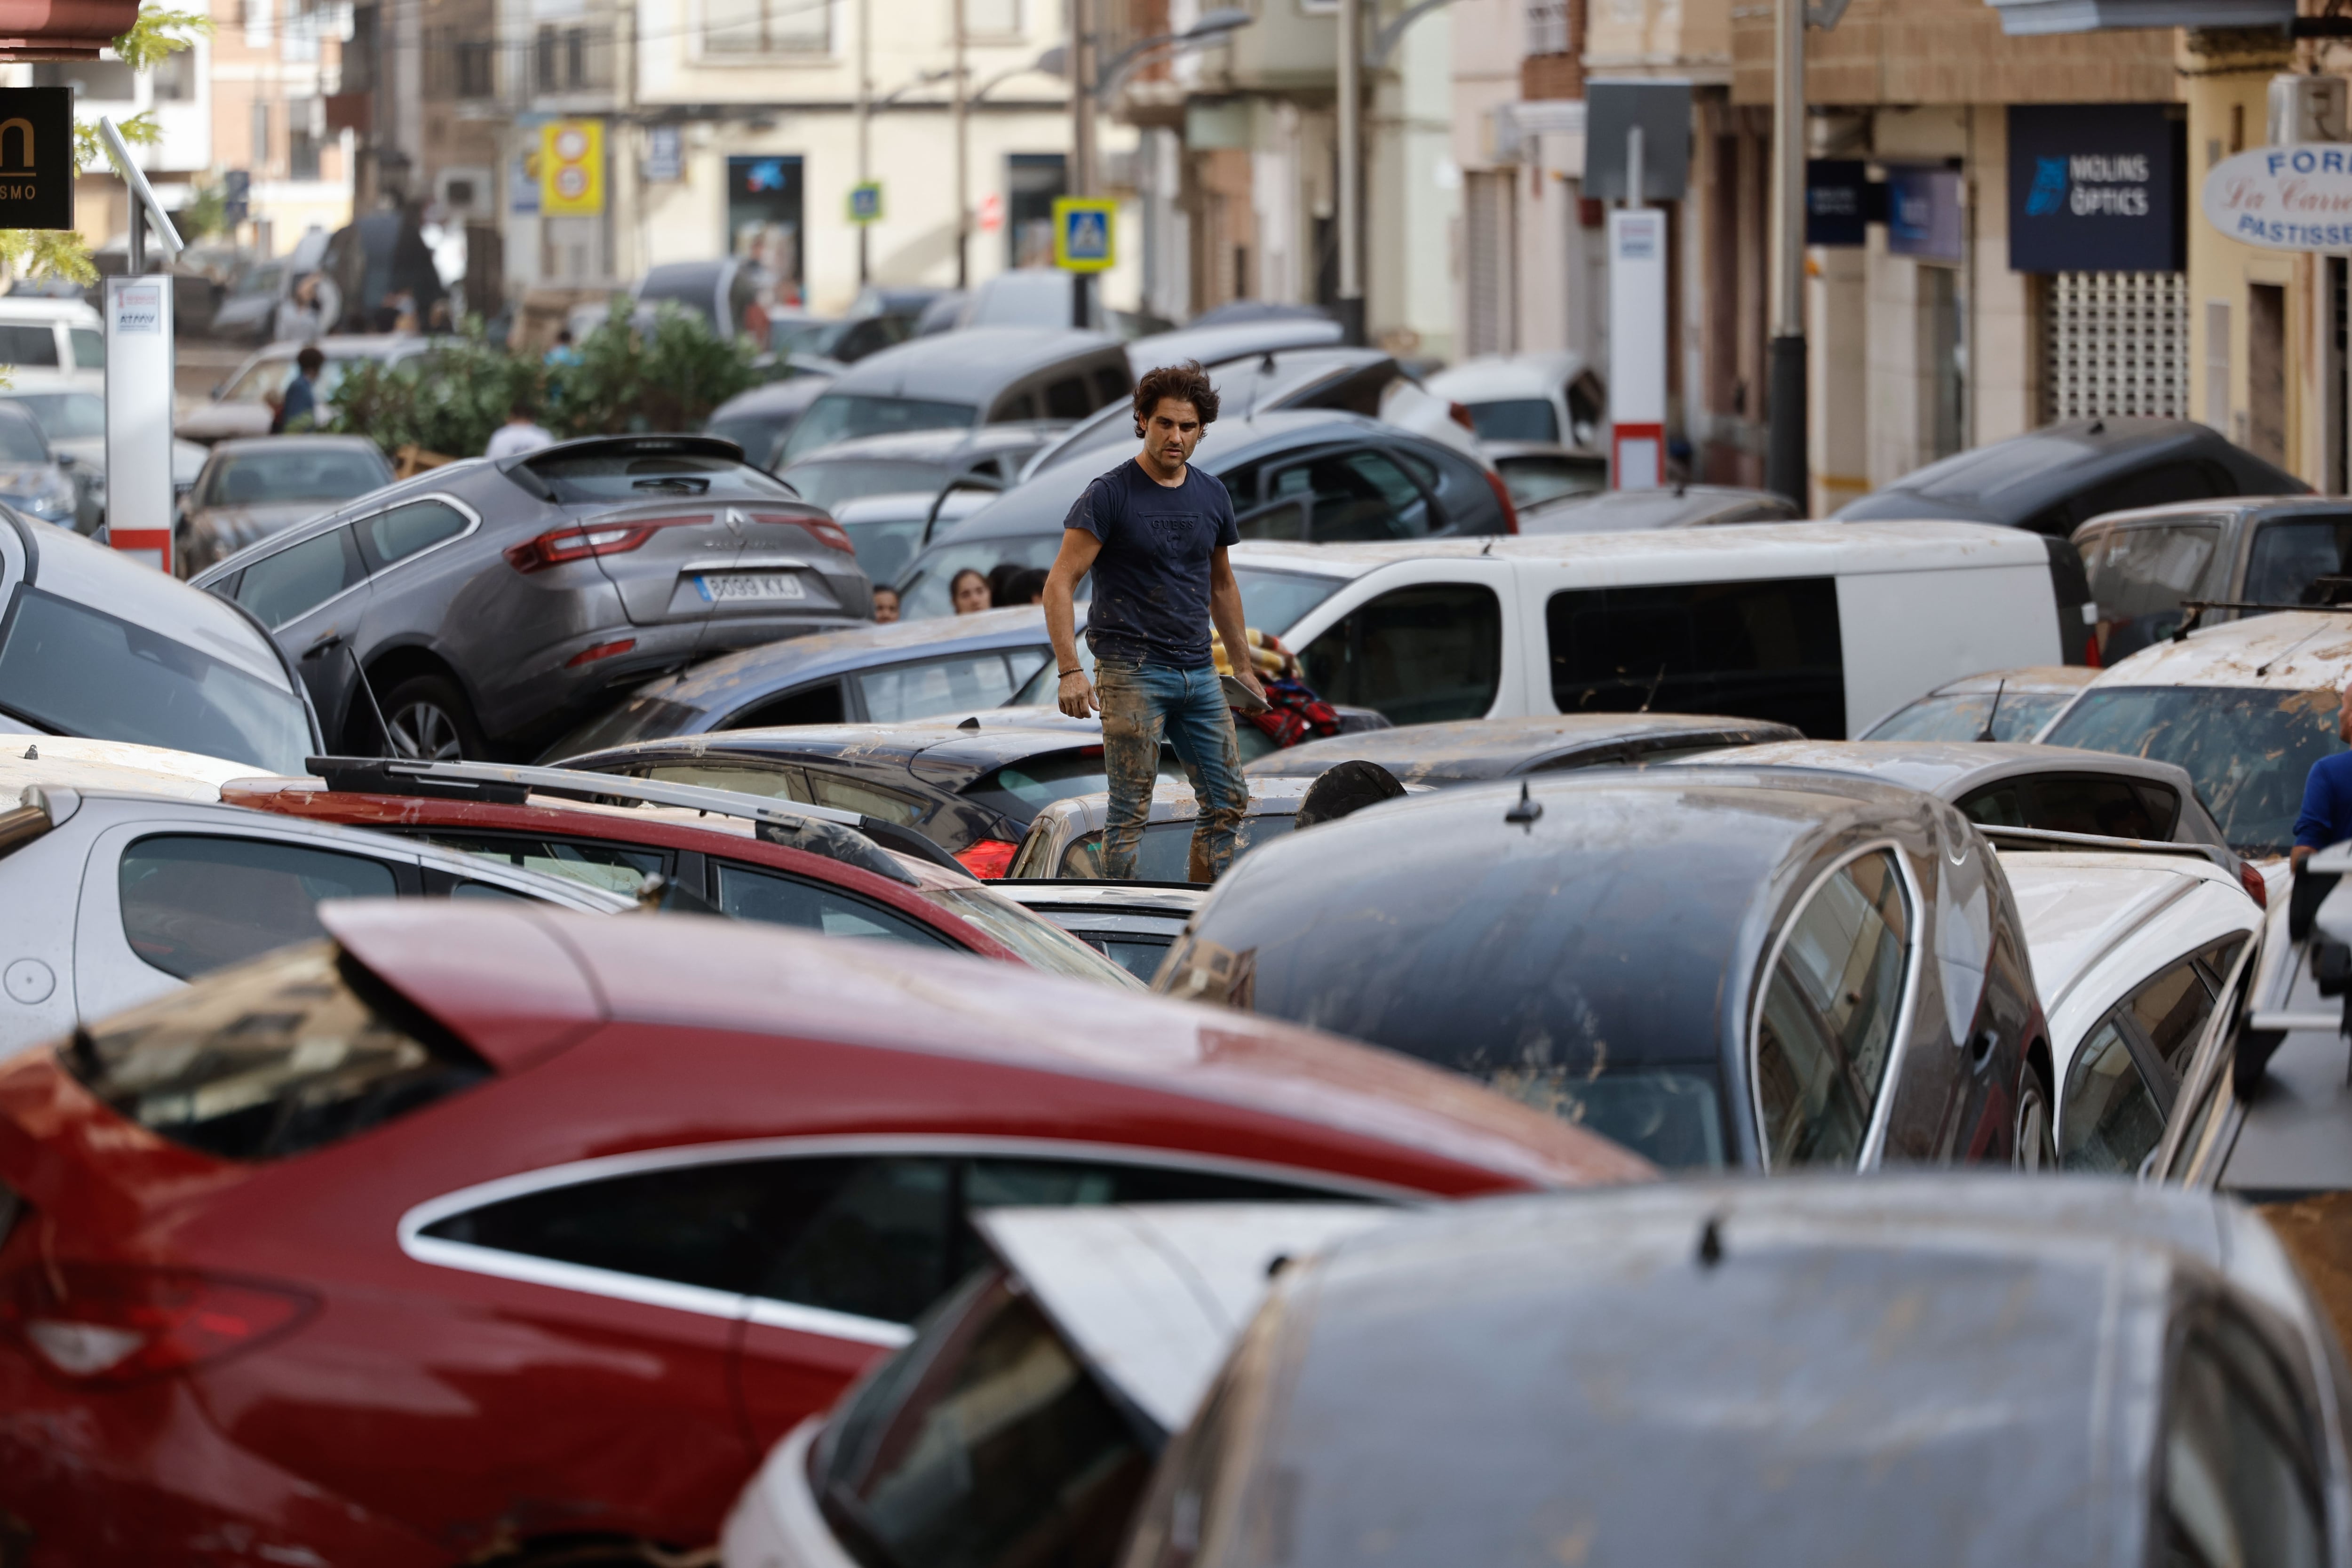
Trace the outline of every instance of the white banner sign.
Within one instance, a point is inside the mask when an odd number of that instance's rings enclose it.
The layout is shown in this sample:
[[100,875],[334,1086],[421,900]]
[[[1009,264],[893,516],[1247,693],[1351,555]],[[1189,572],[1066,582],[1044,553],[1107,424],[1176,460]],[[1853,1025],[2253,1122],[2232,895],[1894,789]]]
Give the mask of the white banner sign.
[[2207,221],[2228,237],[2260,247],[2293,251],[2352,251],[2352,144],[2315,143],[2253,149],[2216,163],[2204,179],[2201,204]]

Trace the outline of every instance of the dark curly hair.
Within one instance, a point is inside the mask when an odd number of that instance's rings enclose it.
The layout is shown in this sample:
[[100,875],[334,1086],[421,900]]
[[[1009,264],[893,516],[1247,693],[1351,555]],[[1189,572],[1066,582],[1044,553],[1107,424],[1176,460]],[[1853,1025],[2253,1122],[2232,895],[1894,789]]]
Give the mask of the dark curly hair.
[[1137,384],[1134,395],[1134,414],[1139,437],[1147,417],[1165,397],[1192,402],[1204,428],[1217,418],[1220,400],[1207,374],[1196,360],[1159,367],[1145,374]]

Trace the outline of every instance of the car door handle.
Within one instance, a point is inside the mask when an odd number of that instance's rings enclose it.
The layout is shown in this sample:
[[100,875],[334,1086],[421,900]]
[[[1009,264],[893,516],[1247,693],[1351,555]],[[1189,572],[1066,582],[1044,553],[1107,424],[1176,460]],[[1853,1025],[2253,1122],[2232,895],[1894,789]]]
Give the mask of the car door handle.
[[331,630],[320,637],[300,656],[306,661],[322,657],[343,645],[344,638],[339,630]]

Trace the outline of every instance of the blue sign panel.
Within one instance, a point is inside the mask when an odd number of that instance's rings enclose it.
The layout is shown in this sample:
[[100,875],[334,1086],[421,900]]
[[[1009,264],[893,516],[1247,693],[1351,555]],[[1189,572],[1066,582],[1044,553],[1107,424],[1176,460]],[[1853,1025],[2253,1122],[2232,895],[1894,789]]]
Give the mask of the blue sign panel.
[[1888,249],[1892,253],[1957,264],[1963,259],[1962,179],[1959,171],[1942,167],[1892,166],[1887,170],[1887,204]]
[[2186,268],[2183,122],[2160,104],[2012,105],[2008,111],[2010,266],[2015,271],[2038,273],[2063,271],[2179,271]]
[[1806,168],[1806,246],[1811,247],[1861,247],[1865,243],[1869,207],[1869,184],[1864,162],[1858,160],[1809,160]]

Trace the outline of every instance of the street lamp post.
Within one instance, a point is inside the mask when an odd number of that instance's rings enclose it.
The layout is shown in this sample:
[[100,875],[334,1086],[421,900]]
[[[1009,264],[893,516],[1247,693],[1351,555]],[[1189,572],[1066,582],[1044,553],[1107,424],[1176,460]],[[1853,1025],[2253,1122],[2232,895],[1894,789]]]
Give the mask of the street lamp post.
[[1803,320],[1805,127],[1804,36],[1807,0],[1775,0],[1773,149],[1771,178],[1771,330],[1768,370],[1769,423],[1766,488],[1785,497],[1803,513],[1810,510],[1807,415],[1807,353]]
[[[872,82],[870,66],[871,0],[858,0],[856,25],[857,33],[856,70],[856,154],[857,182],[861,186],[870,182],[870,134]],[[859,224],[857,230],[857,276],[862,289],[869,281],[868,225]]]
[[963,0],[951,0],[953,111],[952,116],[956,152],[955,184],[956,237],[956,288],[961,291],[969,289],[969,244],[971,223],[968,160],[968,121],[965,7]]
[[[1095,75],[1090,69],[1092,5],[1089,0],[1069,0],[1072,31],[1069,51],[1070,95],[1073,117],[1072,156],[1066,184],[1070,195],[1080,198],[1093,195]],[[1072,327],[1084,331],[1090,326],[1093,277],[1088,272],[1072,271]]]
[[1338,153],[1336,215],[1339,249],[1338,309],[1345,344],[1362,347],[1366,330],[1360,206],[1362,176],[1361,80],[1362,56],[1361,0],[1339,0],[1338,14],[1339,37],[1337,53],[1337,134]]

